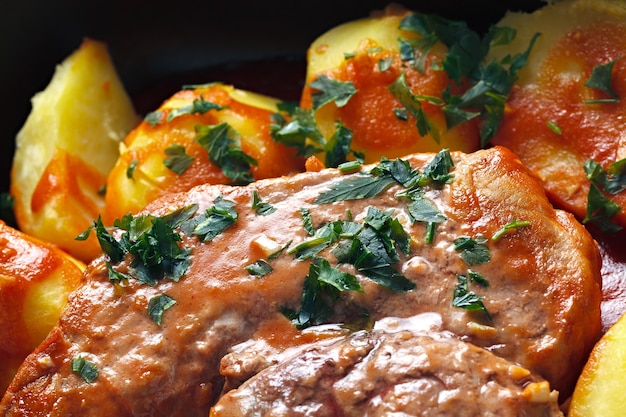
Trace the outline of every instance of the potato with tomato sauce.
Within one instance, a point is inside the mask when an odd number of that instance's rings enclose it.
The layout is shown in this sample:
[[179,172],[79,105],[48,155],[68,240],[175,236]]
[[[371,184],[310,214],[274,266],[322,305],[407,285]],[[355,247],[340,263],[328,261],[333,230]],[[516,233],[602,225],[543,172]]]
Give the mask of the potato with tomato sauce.
[[[365,162],[374,162],[383,157],[392,158],[416,152],[431,152],[446,148],[468,152],[474,151],[487,141],[491,122],[484,119],[487,107],[466,95],[480,80],[473,77],[485,63],[482,42],[488,43],[494,32],[483,39],[462,22],[454,22],[441,18],[411,12],[395,5],[391,5],[383,11],[366,18],[342,24],[321,35],[309,46],[306,80],[300,103],[301,107],[313,111],[320,133],[327,139],[341,132],[339,125],[350,130],[352,136],[351,147],[355,155],[363,154]],[[458,55],[462,48],[455,37],[458,32],[471,41],[473,50],[465,56]],[[457,59],[462,62],[459,72],[450,67]],[[497,93],[505,99],[508,92],[506,88]],[[325,166],[331,165],[326,157]],[[484,95],[485,102],[491,99]]]
[[29,236],[11,227],[0,221],[0,316],[2,324],[0,330],[0,392],[6,389],[24,358],[36,348],[56,323],[62,309],[67,302],[67,296],[80,282],[85,265],[56,247]]
[[155,111],[147,115],[142,123],[128,135],[124,142],[119,159],[109,175],[107,185],[105,214],[109,222],[130,212],[136,212],[161,195],[173,192],[185,191],[196,185],[205,183],[218,184],[245,184],[263,178],[277,177],[304,170],[304,160],[295,154],[294,150],[274,141],[270,132],[273,114],[278,112],[276,99],[235,88],[231,85],[213,83],[181,90],[168,99]]
[[492,140],[494,144],[506,146],[515,152],[521,159],[540,179],[553,203],[573,213],[585,223],[592,223],[603,231],[613,232],[626,225],[626,193],[623,179],[626,162],[626,117],[626,28],[626,5],[623,1],[572,0],[555,2],[533,13],[509,12],[498,24],[516,28],[517,38],[511,45],[492,49],[492,57],[501,57],[521,49],[534,33],[541,32],[525,68],[520,69],[518,82],[512,91],[500,129]]
[[131,101],[122,84],[105,43],[86,38],[80,47],[59,64],[49,84],[32,98],[32,110],[16,138],[16,147],[11,172],[11,190],[15,203],[14,212],[20,230],[45,241],[52,242],[86,263],[101,253],[96,239],[92,237],[87,241],[78,241],[74,238],[86,229],[104,207],[104,198],[100,192],[106,181],[106,177],[117,159],[119,143],[139,121]]

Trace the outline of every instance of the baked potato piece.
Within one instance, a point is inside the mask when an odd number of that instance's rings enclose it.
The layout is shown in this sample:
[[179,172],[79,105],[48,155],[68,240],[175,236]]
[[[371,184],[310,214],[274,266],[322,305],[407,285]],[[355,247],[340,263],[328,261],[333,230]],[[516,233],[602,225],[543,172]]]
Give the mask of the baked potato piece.
[[510,148],[541,180],[549,196],[554,204],[571,212],[586,223],[594,223],[602,230],[611,232],[626,225],[626,195],[623,178],[626,143],[623,133],[626,129],[626,59],[626,4],[622,1],[600,0],[566,0],[552,3],[533,13],[510,12],[498,23],[517,29],[517,39],[507,46],[493,48],[491,57],[499,58],[522,49],[529,38],[536,32],[541,33],[528,59],[528,65],[519,71],[519,81],[511,93],[504,119],[492,142]]
[[106,197],[106,219],[111,222],[129,212],[136,212],[161,195],[173,192],[185,191],[198,184],[243,184],[259,179],[285,175],[304,170],[304,159],[295,155],[295,151],[275,142],[270,135],[271,115],[277,112],[278,100],[218,83],[214,83],[181,90],[168,99],[154,112],[147,115],[142,123],[127,136],[121,149],[121,153],[108,178]]
[[117,160],[119,143],[139,121],[132,103],[121,83],[105,44],[87,38],[82,45],[59,65],[47,87],[32,98],[32,110],[16,139],[16,147],[11,174],[11,190],[15,203],[14,209],[18,226],[25,233],[57,245],[79,259],[87,262],[101,252],[96,239],[92,238],[85,242],[74,239],[85,230],[104,207],[104,198],[99,192],[106,182],[106,176]]
[[571,400],[568,417],[617,416],[622,415],[624,411],[624,395],[623,388],[626,384],[626,315],[623,315],[602,337],[593,349],[578,381]]
[[[445,148],[469,152],[479,148],[479,131],[476,119],[448,129],[441,105],[433,103],[434,98],[439,99],[446,88],[451,88],[452,93],[461,93],[468,85],[463,83],[457,84],[449,78],[447,72],[433,68],[434,63],[443,60],[448,48],[440,41],[434,43],[419,68],[419,58],[411,60],[399,48],[418,45],[422,35],[406,29],[400,29],[401,21],[412,13],[394,4],[380,13],[336,26],[316,39],[310,46],[307,53],[307,71],[300,106],[308,110],[312,109],[320,131],[325,138],[331,138],[338,129],[336,123],[340,123],[352,131],[352,150],[364,153],[365,162],[372,163],[383,157],[393,158],[415,152],[435,151]],[[326,101],[315,96],[331,95],[341,89],[343,96],[336,100]],[[325,155],[317,155],[320,159],[325,160]],[[420,112],[417,116],[412,111]]]
[[29,236],[11,227],[0,221],[0,359],[0,391],[4,391],[17,371],[17,369],[26,356],[37,347],[56,323],[62,309],[67,302],[67,294],[80,284],[85,265],[56,247]]

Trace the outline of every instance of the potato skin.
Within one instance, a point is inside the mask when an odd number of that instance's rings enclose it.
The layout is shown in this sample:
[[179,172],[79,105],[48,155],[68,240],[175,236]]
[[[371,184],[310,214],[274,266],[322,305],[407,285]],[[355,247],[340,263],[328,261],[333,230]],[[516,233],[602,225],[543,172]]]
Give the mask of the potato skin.
[[67,300],[67,295],[80,283],[85,265],[51,244],[40,241],[13,228],[0,221],[0,316],[2,320],[0,333],[0,391],[5,391],[18,367],[26,356],[39,345],[56,322]]
[[[108,176],[105,203],[105,217],[109,223],[129,212],[136,212],[158,197],[167,193],[185,191],[196,185],[207,183],[212,184],[227,184],[233,181],[223,173],[221,168],[211,162],[207,150],[196,141],[196,125],[213,126],[225,122],[240,134],[242,151],[256,160],[258,164],[250,169],[254,180],[287,175],[304,170],[304,159],[296,156],[295,151],[275,142],[270,135],[271,114],[277,112],[275,99],[236,89],[232,86],[216,83],[177,92],[160,106],[156,113],[162,118],[156,124],[145,120],[127,136],[116,164]],[[183,173],[177,173],[166,167],[164,161],[167,157],[165,150],[172,145],[183,146],[187,155],[193,157],[193,161]],[[183,114],[168,121],[168,117],[173,111],[190,105],[200,98],[223,107],[202,113],[198,112]],[[130,179],[128,169],[134,162],[136,166]]]

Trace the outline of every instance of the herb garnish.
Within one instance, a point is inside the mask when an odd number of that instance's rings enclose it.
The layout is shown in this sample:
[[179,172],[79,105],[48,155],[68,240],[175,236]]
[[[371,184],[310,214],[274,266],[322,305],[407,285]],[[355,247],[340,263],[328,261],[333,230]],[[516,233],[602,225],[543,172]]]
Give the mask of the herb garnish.
[[258,261],[245,267],[245,270],[250,274],[254,276],[260,277],[264,276],[273,271],[273,269],[271,265],[262,259],[259,259]]
[[184,222],[180,225],[182,231],[189,235],[197,235],[203,243],[212,240],[237,221],[238,214],[235,209],[236,203],[230,200],[226,200],[220,195],[214,201],[214,205],[210,207],[202,213]]
[[241,148],[240,134],[226,123],[221,123],[216,125],[197,125],[195,141],[205,148],[208,153],[210,161],[215,165],[220,168],[225,175],[232,180],[233,184],[240,185],[244,185],[254,181],[251,171],[251,165],[257,166],[257,161],[253,158],[245,153]]
[[474,239],[469,237],[463,236],[454,240],[454,248],[465,262],[469,266],[487,263],[491,259],[491,255],[487,245],[488,241],[485,237],[479,236]]
[[[178,244],[182,237],[173,230],[186,221],[196,212],[197,207],[193,205],[175,211],[167,215],[160,217],[149,215],[139,215],[134,217],[129,214],[115,221],[113,230],[123,231],[118,239],[104,227],[100,217],[84,232],[75,239],[80,240],[86,240],[93,229],[103,251],[109,258],[111,264],[116,264],[122,261],[127,253],[134,256],[129,268],[136,279],[146,284],[154,286],[158,280],[165,278],[178,281],[188,268],[191,249],[183,249]],[[114,270],[110,267],[109,278],[112,282],[120,282],[127,279],[125,275],[111,274]]]
[[488,283],[483,276],[469,270],[467,276],[461,275],[457,275],[458,283],[454,290],[454,294],[452,302],[452,305],[470,311],[482,311],[490,320],[494,320],[482,301],[483,297],[469,290],[469,281],[473,281],[482,286],[487,286]]
[[334,102],[338,108],[346,105],[351,97],[358,91],[351,82],[343,82],[333,79],[332,79],[325,75],[321,75],[308,85],[313,89],[320,90],[312,93],[312,97],[313,111],[317,111],[321,107],[329,103]]
[[148,314],[156,324],[160,326],[162,323],[162,318],[164,311],[170,308],[176,304],[175,300],[165,294],[161,294],[151,298],[148,305]]
[[591,88],[599,90],[611,97],[606,99],[585,100],[585,104],[608,103],[615,103],[619,101],[619,97],[612,87],[612,73],[614,65],[621,57],[619,57],[607,63],[595,66],[592,70],[590,78],[586,81],[585,86]]
[[96,364],[85,359],[81,356],[77,356],[72,359],[71,364],[71,371],[77,374],[83,378],[88,384],[92,382],[98,377],[99,373]]
[[[465,22],[449,20],[438,16],[414,13],[404,18],[398,28],[420,34],[422,41],[412,43],[402,39],[400,41],[401,57],[423,72],[426,57],[434,44],[439,40],[448,47],[448,52],[442,61],[433,64],[433,69],[444,70],[453,81],[460,83],[464,78],[470,81],[471,87],[460,96],[451,94],[449,87],[442,94],[442,98],[445,103],[443,110],[448,130],[460,124],[480,116],[483,121],[480,131],[481,145],[485,147],[497,130],[504,113],[504,106],[519,71],[525,65],[538,34],[534,35],[527,50],[513,56],[508,55],[500,62],[485,63],[485,59],[491,47],[510,43],[515,36],[515,29],[492,26],[482,39],[478,34],[469,28]],[[422,121],[421,135],[426,126]],[[411,47],[419,53],[410,52]]]
[[[193,100],[192,104],[178,108],[172,109],[168,113],[165,121],[169,122],[176,118],[186,114],[203,114],[211,110],[222,110],[228,107],[207,101],[202,95],[200,97]],[[149,113],[143,119],[152,126],[150,127],[155,127],[163,122],[163,117],[166,112],[161,110],[157,110]]]
[[167,156],[163,161],[164,165],[172,171],[179,175],[183,174],[191,164],[193,162],[194,158],[186,153],[186,150],[184,146],[177,144],[172,144],[164,151]]
[[518,218],[513,218],[513,220],[505,225],[495,233],[491,238],[492,241],[496,241],[509,232],[517,229],[522,227],[526,227],[530,225],[530,221],[520,221],[516,219]]
[[257,190],[252,190],[252,202],[251,207],[258,215],[266,216],[273,213],[277,210],[274,206],[269,203],[261,201],[260,197]]
[[582,224],[590,222],[596,225],[605,233],[614,233],[622,229],[619,225],[613,223],[611,219],[620,212],[622,208],[603,194],[602,189],[610,194],[614,195],[626,190],[626,158],[615,162],[610,165],[606,172],[601,165],[592,159],[587,160],[584,165],[584,169],[587,177],[591,182],[587,200],[587,212]]
[[139,161],[135,159],[129,162],[126,172],[126,177],[129,179],[134,179],[134,174],[138,165]]
[[310,265],[308,274],[305,278],[301,301],[300,311],[295,311],[285,307],[281,309],[283,314],[292,321],[298,329],[302,329],[315,325],[320,324],[334,312],[331,303],[336,302],[339,297],[339,293],[343,291],[362,291],[361,285],[357,278],[353,275],[339,270],[331,266],[327,259],[320,258],[316,258]]

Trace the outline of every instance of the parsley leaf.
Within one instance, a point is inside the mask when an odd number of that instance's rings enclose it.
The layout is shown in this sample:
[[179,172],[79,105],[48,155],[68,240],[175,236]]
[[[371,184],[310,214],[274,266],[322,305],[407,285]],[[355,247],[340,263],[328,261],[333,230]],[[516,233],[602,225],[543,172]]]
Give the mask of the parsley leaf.
[[359,175],[342,180],[331,185],[328,190],[321,193],[314,202],[316,204],[323,204],[340,201],[361,199],[374,197],[390,187],[395,181],[392,177],[388,176],[373,177],[371,176]]
[[496,241],[506,234],[510,231],[515,230],[522,227],[526,227],[530,225],[530,221],[520,221],[516,219],[518,218],[513,218],[513,220],[505,225],[494,234],[491,239],[492,241]]
[[172,307],[176,304],[175,300],[165,294],[161,294],[153,297],[149,300],[148,309],[148,314],[156,324],[160,326],[162,323],[162,317],[164,312],[168,309]]
[[622,57],[619,57],[607,63],[595,66],[592,70],[590,78],[586,81],[585,86],[591,88],[599,90],[608,95],[611,98],[607,100],[588,100],[584,103],[611,102],[615,102],[619,101],[619,97],[612,87],[612,75],[614,64]]
[[249,274],[260,277],[264,276],[273,271],[273,269],[270,264],[260,258],[258,261],[245,267],[246,270]]
[[177,144],[173,144],[164,150],[164,153],[169,156],[163,160],[164,165],[172,171],[179,175],[183,174],[191,164],[193,162],[194,158],[186,153],[186,150],[184,146]]
[[337,107],[342,107],[346,105],[351,97],[358,91],[351,82],[343,82],[333,79],[332,79],[325,75],[321,75],[308,85],[313,89],[320,90],[312,93],[312,97],[313,111],[315,112],[321,107],[331,102],[335,102]]
[[77,374],[83,378],[87,383],[91,383],[98,377],[99,373],[96,365],[92,362],[85,359],[81,356],[77,356],[72,359],[71,364],[71,371]]
[[[280,113],[275,113],[271,115],[272,123],[270,126],[270,133],[275,142],[297,149],[297,154],[306,157],[312,156],[317,153],[323,152],[326,140],[318,128],[313,112],[298,107],[292,110],[291,117],[289,121]],[[313,143],[306,140],[310,139]]]
[[610,220],[622,210],[621,206],[604,196],[602,192],[595,183],[591,182],[587,200],[587,210],[585,218],[582,221],[583,224],[592,223],[597,226],[602,232],[609,233],[615,233],[621,230],[623,228]]
[[266,216],[273,213],[277,210],[274,206],[269,203],[261,201],[260,197],[257,190],[252,190],[252,203],[251,207],[258,215]]
[[313,225],[311,213],[310,215],[310,209],[302,207],[304,208],[300,208],[300,212],[303,223],[303,226],[305,231],[309,236],[313,236],[315,233],[315,229]]
[[135,159],[129,162],[126,172],[126,177],[129,179],[134,179],[134,174],[138,165],[139,161]]
[[228,107],[226,107],[212,102],[207,101],[203,96],[201,96],[193,100],[192,104],[171,110],[167,116],[166,121],[169,122],[174,119],[183,115],[188,114],[203,114],[211,110],[222,110]]
[[196,136],[195,141],[205,148],[209,155],[210,161],[222,170],[225,175],[232,180],[234,184],[241,185],[252,183],[254,179],[250,170],[252,165],[257,166],[257,161],[242,151],[239,133],[226,123],[221,123],[213,126],[200,125],[196,126]]
[[238,217],[238,212],[233,208],[237,205],[232,201],[226,200],[220,195],[214,201],[214,205],[208,208],[205,212],[186,221],[181,226],[181,230],[190,235],[197,235],[203,243],[212,240],[237,221]]
[[470,311],[480,311],[486,314],[489,320],[494,320],[482,301],[483,297],[476,294],[468,289],[468,277],[461,275],[457,275],[458,282],[454,292],[452,303],[453,307],[458,307]]
[[482,236],[478,236],[475,240],[469,237],[460,237],[454,240],[454,249],[458,252],[460,252],[460,256],[468,266],[477,265],[487,263],[492,258],[487,244],[488,240]]
[[326,319],[332,315],[333,309],[330,303],[337,300],[340,292],[345,291],[362,291],[361,284],[355,276],[339,270],[331,266],[327,260],[319,258],[310,264],[308,275],[305,278],[301,301],[300,311],[295,311],[283,307],[282,311],[285,316],[291,320],[298,329],[303,329],[313,325],[322,324]]

